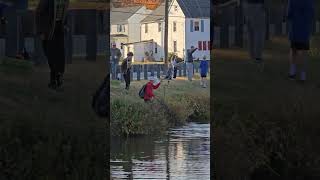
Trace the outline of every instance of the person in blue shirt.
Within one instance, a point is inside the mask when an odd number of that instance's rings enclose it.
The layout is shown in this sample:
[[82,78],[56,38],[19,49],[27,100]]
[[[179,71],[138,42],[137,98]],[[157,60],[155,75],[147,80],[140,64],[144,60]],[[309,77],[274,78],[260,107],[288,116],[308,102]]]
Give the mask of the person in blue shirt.
[[208,62],[206,60],[206,56],[204,56],[200,63],[200,77],[201,75],[200,85],[204,88],[208,87],[207,86],[207,79],[206,79],[208,71]]
[[291,44],[290,60],[289,75],[289,79],[296,80],[297,73],[300,73],[300,81],[305,83],[306,77],[306,66],[308,51],[310,48],[310,38],[312,31],[312,27],[314,15],[314,0],[303,0],[305,1],[297,0],[289,0],[288,5],[287,14],[287,18],[289,25],[289,32],[288,33]]

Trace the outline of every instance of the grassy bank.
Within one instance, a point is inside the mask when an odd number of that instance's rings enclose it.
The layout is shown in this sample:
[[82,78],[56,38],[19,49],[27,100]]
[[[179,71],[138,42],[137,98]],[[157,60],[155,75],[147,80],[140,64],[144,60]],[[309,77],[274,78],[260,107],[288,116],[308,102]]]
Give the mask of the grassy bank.
[[124,85],[114,80],[111,84],[111,135],[142,135],[163,133],[170,127],[183,124],[189,120],[196,120],[204,122],[209,122],[209,117],[210,99],[209,88],[201,88],[198,80],[191,82],[181,79],[170,81],[170,83],[164,80],[160,87],[156,90],[154,92],[159,101],[155,101],[151,105],[144,103],[143,99],[139,98],[138,93],[140,89],[147,81],[133,81],[131,87],[128,92],[124,90]]
[[30,63],[21,60],[15,61],[8,61],[0,65],[0,162],[0,179],[24,179],[41,180],[46,179],[50,180],[63,179],[78,180],[97,179],[101,179],[105,178],[105,148],[106,125],[106,120],[97,118],[91,109],[90,105],[92,95],[103,79],[105,75],[105,63],[102,59],[97,62],[91,62],[78,60],[74,60],[74,63],[66,67],[65,82],[65,88],[63,92],[56,92],[52,91],[47,88],[48,74],[48,69],[46,65],[42,67],[35,67]]
[[[268,43],[265,55],[265,72],[259,72],[257,66],[248,59],[246,51],[241,49],[224,50],[220,49],[215,50],[215,58],[214,70],[215,75],[213,93],[210,95],[214,97],[215,120],[213,124],[214,133],[213,144],[215,148],[214,160],[216,165],[215,170],[218,179],[243,179],[251,177],[253,179],[279,179],[283,180],[290,179],[320,179],[320,146],[319,142],[320,114],[320,83],[319,38],[313,38],[312,51],[308,67],[308,80],[304,85],[287,79],[289,44],[284,38],[276,38]],[[259,178],[253,178],[254,175],[258,176]]]

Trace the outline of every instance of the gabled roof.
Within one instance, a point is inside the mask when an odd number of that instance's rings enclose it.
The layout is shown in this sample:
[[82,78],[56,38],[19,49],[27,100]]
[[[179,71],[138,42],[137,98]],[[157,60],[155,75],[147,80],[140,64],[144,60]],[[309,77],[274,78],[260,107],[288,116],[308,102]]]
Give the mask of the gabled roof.
[[110,23],[113,24],[126,24],[128,23],[128,19],[136,13],[139,9],[143,7],[144,6],[131,6],[133,7],[129,7],[117,8],[111,7],[110,16]]
[[159,8],[157,8],[149,15],[144,19],[140,22],[142,23],[145,23],[156,22],[160,21],[164,19],[165,9],[165,3],[162,3],[162,4],[157,7]]
[[[181,8],[186,18],[210,18],[210,0],[176,0]],[[163,20],[164,20],[165,8],[165,3],[162,3],[158,8],[151,13],[151,14],[141,21],[143,23],[157,22]]]
[[209,18],[210,16],[210,0],[176,0],[187,18]]

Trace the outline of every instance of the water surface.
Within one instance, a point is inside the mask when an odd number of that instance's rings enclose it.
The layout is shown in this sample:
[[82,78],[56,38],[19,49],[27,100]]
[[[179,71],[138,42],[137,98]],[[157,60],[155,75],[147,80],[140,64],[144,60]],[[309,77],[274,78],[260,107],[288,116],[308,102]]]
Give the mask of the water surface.
[[111,137],[111,152],[110,156],[111,160],[111,175],[113,179],[151,179],[194,180],[206,180],[210,179],[210,124],[205,124],[189,123],[183,127],[171,129],[167,136],[159,137],[145,137],[127,138]]

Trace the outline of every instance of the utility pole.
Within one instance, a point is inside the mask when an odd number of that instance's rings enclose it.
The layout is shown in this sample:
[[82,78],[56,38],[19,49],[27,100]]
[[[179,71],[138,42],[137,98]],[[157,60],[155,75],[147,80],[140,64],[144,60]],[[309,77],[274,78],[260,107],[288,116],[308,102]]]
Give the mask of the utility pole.
[[165,63],[167,66],[168,62],[168,24],[169,20],[168,22],[169,16],[168,18],[169,14],[169,0],[165,0],[165,26],[164,30],[165,28],[164,41],[164,57]]

